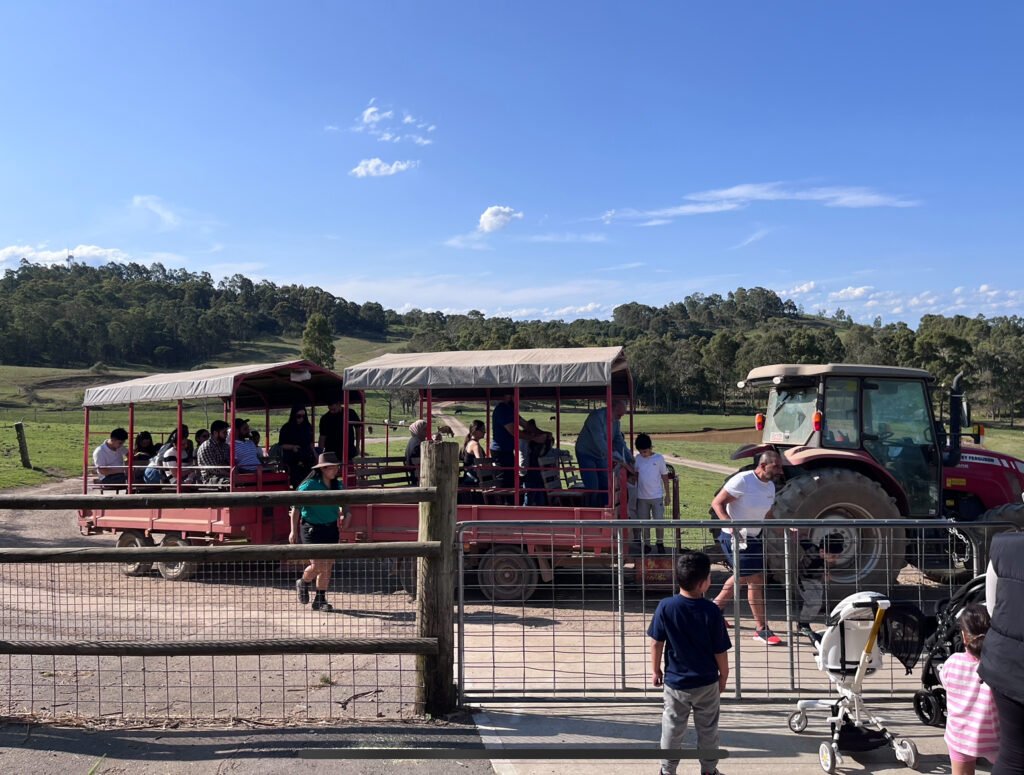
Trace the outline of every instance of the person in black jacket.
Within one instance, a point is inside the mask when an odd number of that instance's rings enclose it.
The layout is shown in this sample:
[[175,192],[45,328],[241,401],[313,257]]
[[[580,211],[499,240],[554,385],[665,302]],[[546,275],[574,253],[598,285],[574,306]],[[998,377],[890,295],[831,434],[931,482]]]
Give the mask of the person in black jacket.
[[1024,533],[1006,533],[997,534],[992,540],[986,587],[986,603],[992,617],[977,673],[991,688],[999,716],[1000,730],[1000,751],[991,775],[1021,775],[1024,771]]
[[313,428],[307,417],[306,407],[298,405],[292,408],[288,421],[280,430],[278,445],[281,451],[281,462],[288,468],[291,486],[295,488],[307,477],[317,459],[314,447]]

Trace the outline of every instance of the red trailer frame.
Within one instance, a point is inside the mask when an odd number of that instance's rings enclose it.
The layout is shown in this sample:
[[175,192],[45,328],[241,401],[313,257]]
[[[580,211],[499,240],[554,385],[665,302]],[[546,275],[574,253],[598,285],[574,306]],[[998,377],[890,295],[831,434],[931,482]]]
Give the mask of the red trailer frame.
[[[626,472],[612,465],[612,400],[623,398],[630,408],[628,438],[632,447],[632,413],[633,381],[621,347],[388,354],[344,370],[345,388],[358,391],[416,389],[420,397],[420,415],[427,423],[427,438],[432,437],[433,410],[437,401],[471,401],[485,404],[490,442],[494,398],[512,392],[515,418],[519,418],[521,400],[555,401],[555,445],[561,444],[561,402],[572,399],[594,401],[606,408],[608,477],[607,506],[565,505],[525,506],[519,464],[513,468],[513,486],[503,491],[509,504],[459,504],[459,522],[498,520],[603,520],[628,518]],[[585,530],[570,528],[527,530],[503,538],[482,527],[465,533],[468,541],[464,547],[468,566],[484,570],[500,562],[507,579],[516,568],[524,583],[484,591],[496,599],[524,599],[531,594],[538,580],[551,581],[554,568],[570,560],[578,565],[581,557],[608,555],[615,541],[611,530]],[[342,533],[342,541],[386,541],[409,540],[419,522],[417,505],[390,504],[353,506],[351,526]],[[346,456],[343,462],[349,477],[364,486],[386,486],[386,474],[392,474],[391,484],[398,484],[403,466],[389,458],[376,461],[381,467],[381,474],[361,460],[352,461]],[[519,448],[520,424],[514,421],[514,447]]]
[[[305,360],[265,364],[254,364],[150,376],[86,390],[84,401],[83,493],[145,493],[174,491],[179,493],[207,489],[238,491],[280,491],[290,489],[287,472],[263,467],[252,474],[237,471],[234,444],[230,443],[230,482],[226,485],[183,484],[183,474],[200,467],[183,468],[181,450],[184,401],[221,400],[224,419],[233,430],[235,418],[256,411],[264,412],[264,450],[270,450],[270,411],[298,405],[326,406],[342,394],[343,384],[338,374]],[[163,535],[163,544],[174,545],[240,541],[264,544],[286,541],[291,526],[286,507],[236,507],[217,508],[91,509],[79,512],[79,524],[82,534],[115,533],[118,546],[153,546],[153,535]],[[156,403],[177,405],[178,451],[174,485],[150,485],[135,481],[132,462],[136,425],[135,406]],[[94,410],[111,407],[127,407],[128,427],[128,460],[125,484],[105,485],[92,478],[92,450],[99,442],[91,432]],[[351,403],[346,393],[344,403]]]

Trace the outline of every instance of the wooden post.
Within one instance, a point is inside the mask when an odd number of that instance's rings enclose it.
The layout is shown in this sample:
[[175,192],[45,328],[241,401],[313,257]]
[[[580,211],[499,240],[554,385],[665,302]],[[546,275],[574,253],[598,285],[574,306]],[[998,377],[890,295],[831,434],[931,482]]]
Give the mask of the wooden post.
[[454,545],[457,504],[458,448],[457,443],[424,441],[421,448],[421,486],[436,486],[437,496],[432,502],[420,502],[419,535],[421,541],[440,541],[442,551],[438,558],[419,558],[418,564],[417,629],[419,638],[436,638],[438,646],[437,655],[417,655],[417,706],[420,711],[435,716],[453,712],[456,706],[454,674]]
[[27,443],[25,435],[24,426],[22,422],[16,422],[14,427],[17,437],[22,465],[27,469],[32,469]]

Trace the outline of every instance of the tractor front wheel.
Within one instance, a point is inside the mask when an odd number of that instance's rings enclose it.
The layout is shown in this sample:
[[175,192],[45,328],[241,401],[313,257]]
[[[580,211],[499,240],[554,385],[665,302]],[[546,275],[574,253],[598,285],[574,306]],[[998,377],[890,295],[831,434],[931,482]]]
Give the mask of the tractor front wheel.
[[[830,568],[826,601],[836,602],[851,593],[862,589],[885,590],[893,584],[905,564],[907,542],[905,530],[874,527],[829,526],[828,521],[859,519],[892,519],[901,517],[896,503],[877,482],[855,471],[835,468],[813,470],[790,480],[777,492],[772,512],[774,517],[780,519],[811,519],[821,521],[821,527],[812,527],[806,537],[816,545],[828,535],[840,535],[843,539],[843,549]],[[773,529],[765,539],[769,566],[773,571],[784,572],[782,542],[787,531]]]

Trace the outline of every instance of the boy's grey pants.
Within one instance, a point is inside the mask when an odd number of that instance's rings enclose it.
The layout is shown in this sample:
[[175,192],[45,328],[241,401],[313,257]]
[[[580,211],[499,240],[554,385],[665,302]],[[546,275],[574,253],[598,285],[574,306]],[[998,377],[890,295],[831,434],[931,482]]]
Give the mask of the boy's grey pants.
[[[697,737],[697,749],[701,751],[719,749],[719,737],[720,693],[717,681],[710,685],[687,690],[680,690],[664,685],[664,704],[660,747],[664,749],[681,749],[689,718],[692,711]],[[718,760],[700,758],[700,773],[715,773]],[[674,775],[679,761],[666,759],[661,762],[662,772]]]

